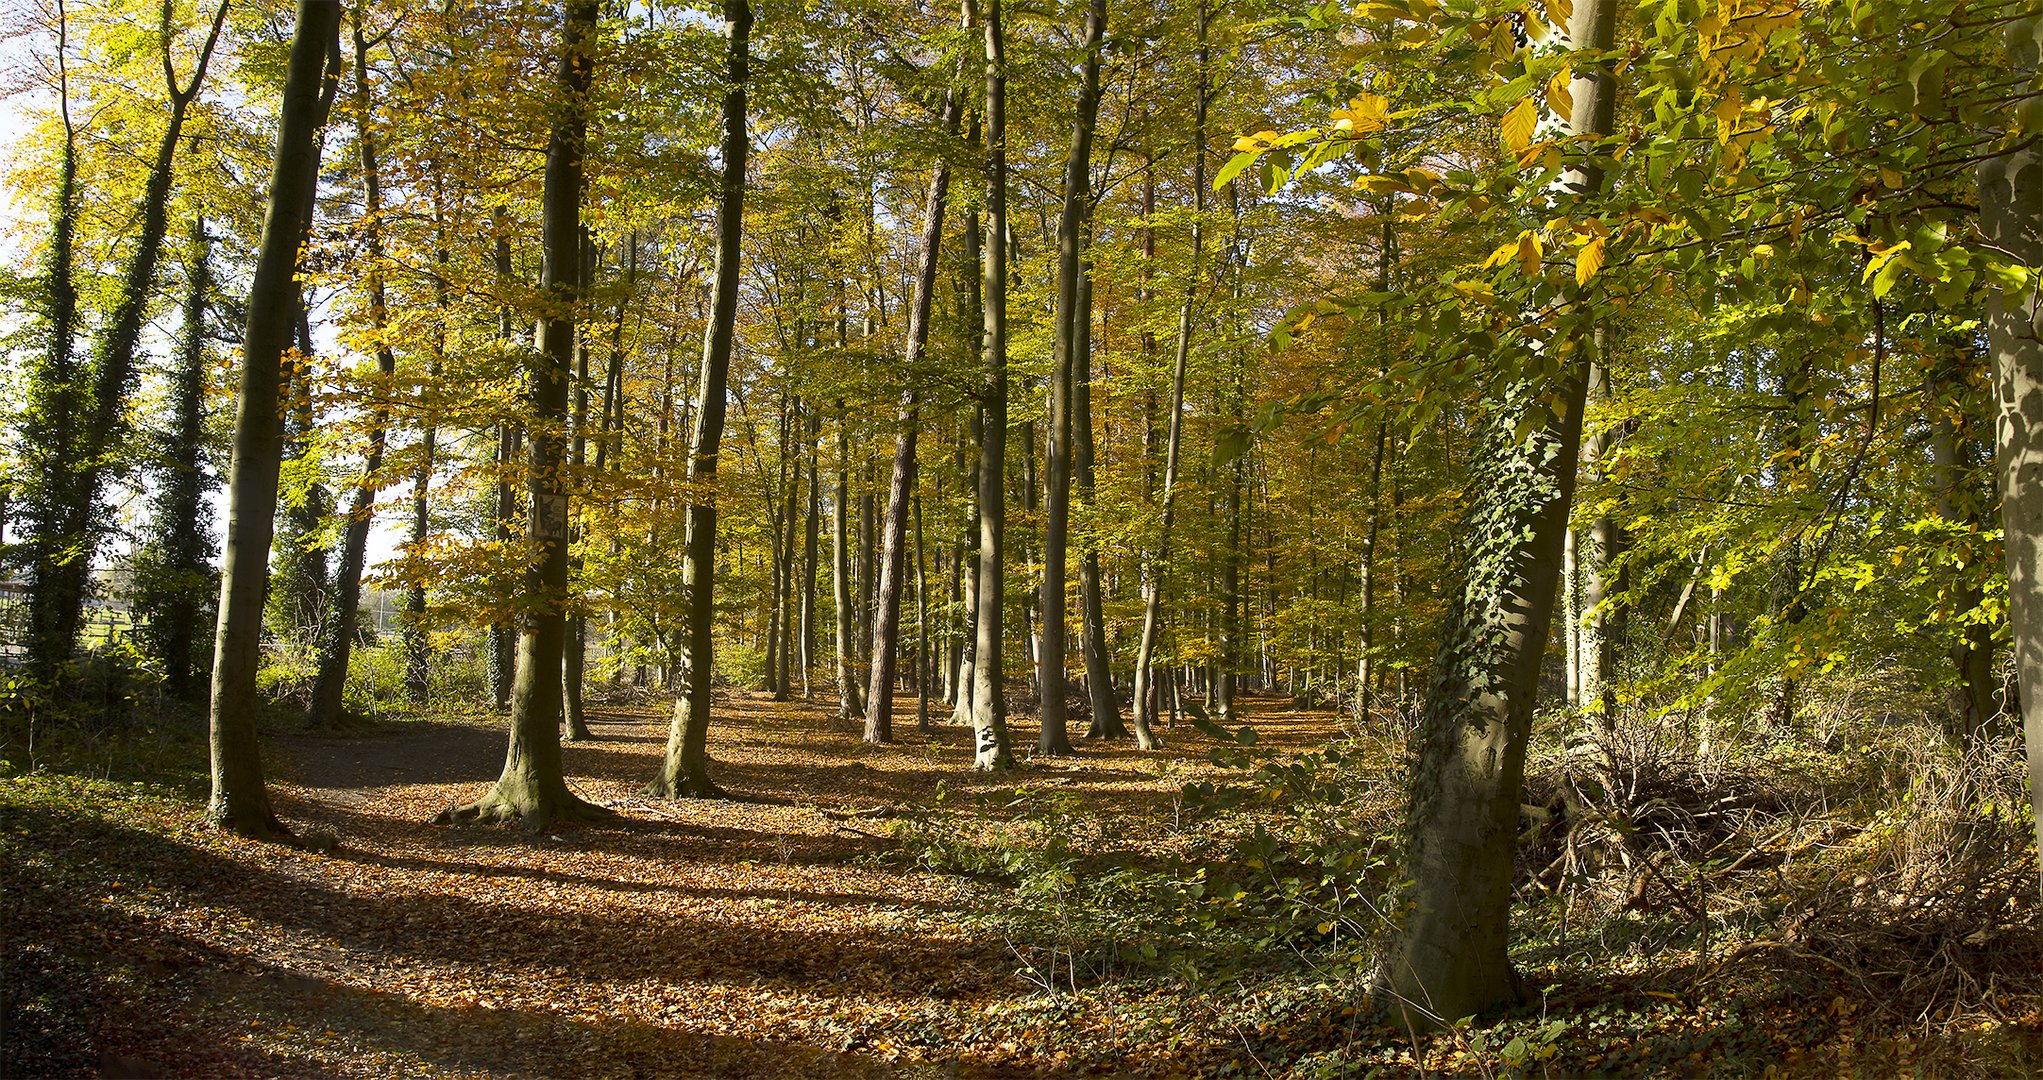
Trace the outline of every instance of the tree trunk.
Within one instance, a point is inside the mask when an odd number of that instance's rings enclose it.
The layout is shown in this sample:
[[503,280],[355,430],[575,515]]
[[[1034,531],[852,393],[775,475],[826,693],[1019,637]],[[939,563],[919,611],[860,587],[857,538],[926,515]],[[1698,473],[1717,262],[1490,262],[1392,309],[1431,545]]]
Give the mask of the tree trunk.
[[[2043,303],[2032,281],[2019,291],[2000,290],[1990,296],[1987,313],[1988,342],[1994,360],[1999,414],[1997,441],[2013,644],[2040,860],[2043,859]],[[2043,265],[2043,153],[2031,139],[1982,163],[1978,173],[1982,230],[1989,242],[2032,270]],[[2025,76],[2035,73],[2043,43],[2043,17],[2031,16],[2012,25],[2007,37],[2011,67]]]
[[1039,752],[1046,755],[1072,754],[1066,711],[1067,597],[1069,518],[1073,472],[1074,391],[1078,367],[1090,361],[1079,353],[1080,323],[1090,324],[1090,311],[1079,308],[1091,200],[1090,181],[1091,153],[1099,100],[1099,59],[1106,18],[1105,0],[1089,0],[1081,45],[1084,61],[1057,231],[1057,270],[1054,355],[1049,379],[1050,418],[1045,460],[1045,529],[1040,600],[1041,622],[1041,687]]
[[[406,589],[406,616],[403,630],[406,692],[411,701],[422,706],[430,700],[431,688],[432,643],[427,620],[427,593],[423,577],[414,579]],[[436,178],[434,185],[434,207],[436,243],[434,289],[437,314],[429,381],[437,384],[442,372],[446,351],[446,339],[451,311],[448,274],[449,254],[446,238],[445,201],[441,182]],[[413,479],[410,544],[414,550],[421,550],[430,531],[431,483],[436,461],[438,425],[436,416],[427,408],[422,419],[420,457]]]
[[[512,482],[522,448],[521,426],[516,419],[506,419],[499,428],[496,452],[496,495],[494,513],[494,535],[507,566],[518,506],[516,489]],[[498,711],[509,708],[515,666],[517,638],[515,624],[500,616],[489,626],[487,662],[492,704]],[[508,300],[512,284],[512,267],[505,212],[499,207],[493,214],[494,237],[493,258],[496,283],[506,298],[500,314],[499,337],[508,345],[516,339],[513,310]],[[496,589],[498,603],[507,603],[514,590],[508,571],[502,574]]]
[[529,399],[534,424],[527,454],[527,554],[525,576],[526,609],[522,611],[506,761],[495,786],[477,802],[444,812],[441,821],[519,821],[534,831],[565,821],[601,819],[613,812],[583,800],[566,786],[559,740],[562,715],[561,680],[568,598],[570,517],[565,473],[570,381],[575,348],[575,314],[580,296],[582,247],[580,218],[590,82],[599,11],[596,0],[571,0],[566,6],[556,82],[561,100],[548,141],[542,209],[542,263],[540,288],[547,301],[539,330],[541,349],[531,363]]
[[[1122,738],[1130,734],[1120,714],[1113,687],[1112,656],[1107,642],[1103,604],[1103,583],[1097,544],[1088,542],[1083,553],[1079,573],[1079,589],[1081,608],[1081,644],[1091,716],[1087,738]],[[1080,274],[1076,353],[1073,390],[1074,484],[1081,504],[1091,506],[1095,487],[1095,450],[1092,429],[1091,394],[1091,330],[1092,288],[1089,263]]]
[[1144,611],[1135,664],[1133,725],[1139,749],[1150,750],[1161,747],[1153,731],[1155,713],[1150,702],[1150,681],[1161,620],[1162,583],[1167,567],[1176,493],[1177,468],[1181,449],[1184,391],[1203,246],[1206,185],[1205,174],[1205,144],[1208,96],[1207,0],[1200,0],[1197,19],[1198,39],[1196,58],[1198,81],[1194,107],[1194,216],[1192,226],[1192,253],[1185,295],[1180,307],[1173,370],[1157,542],[1144,562],[1142,588]]
[[[916,480],[921,371],[937,275],[949,180],[949,163],[940,153],[931,171],[917,272],[914,284],[902,367],[903,391],[885,517],[877,587],[864,738],[867,743],[892,742],[891,714],[896,667],[909,504]],[[963,102],[956,94],[945,94],[941,123],[947,140],[956,136]]]
[[983,415],[977,486],[979,538],[973,673],[973,713],[975,769],[1000,770],[1012,765],[1006,722],[1003,674],[1005,477],[1004,466],[1007,418],[1007,385],[1006,354],[1007,226],[1005,138],[1005,69],[1000,0],[989,0],[984,10],[986,231],[982,286],[985,369],[979,397]]
[[685,520],[683,586],[686,605],[683,695],[677,700],[662,772],[649,788],[649,794],[666,797],[716,797],[722,793],[708,776],[707,736],[712,705],[715,536],[717,508],[713,489],[724,423],[727,375],[734,342],[739,286],[748,139],[746,117],[751,10],[746,0],[723,0],[723,11],[728,33],[726,87],[722,113],[721,180],[717,218],[717,243],[711,322],[705,341],[696,419],[690,446],[689,499]]
[[855,632],[854,583],[851,567],[848,479],[848,418],[840,400],[836,446],[836,470],[833,497],[833,596],[835,616],[835,645],[839,700],[838,720],[848,725],[857,722],[864,714],[855,672]]
[[[128,399],[134,381],[136,354],[154,293],[155,276],[167,230],[175,151],[189,107],[196,98],[220,34],[227,7],[221,3],[188,84],[181,88],[176,84],[169,55],[172,11],[167,5],[162,11],[163,62],[170,113],[144,184],[141,227],[121,276],[120,293],[102,331],[95,339],[90,364],[92,382],[89,415],[63,425],[75,440],[45,460],[57,470],[44,481],[60,531],[55,537],[39,531],[31,550],[57,556],[34,564],[31,595],[32,663],[49,670],[69,659],[76,648],[91,582],[91,565],[98,542],[99,500],[109,472],[110,451],[126,437]],[[72,289],[69,270],[71,217],[68,194],[60,210],[64,292]],[[75,316],[75,297],[66,304],[73,312],[54,328],[61,338],[66,369]],[[75,184],[75,169],[67,126],[63,185]],[[76,393],[60,396],[59,403],[79,404]]]
[[820,438],[820,416],[811,406],[806,423],[805,450],[809,464],[805,508],[800,625],[800,666],[803,698],[807,701],[813,697],[811,681],[815,660],[816,609],[820,515],[821,510],[818,443]]
[[199,691],[199,628],[206,613],[208,588],[218,588],[212,577],[215,553],[206,496],[216,483],[205,464],[205,404],[208,386],[208,315],[213,285],[205,218],[194,218],[181,326],[182,342],[170,400],[171,423],[159,475],[148,540],[138,558],[137,589],[136,606],[145,624],[151,651],[163,663],[165,691],[174,698],[188,701]]
[[[330,730],[342,723],[343,693],[357,626],[363,568],[387,439],[389,409],[385,403],[372,408],[371,428],[363,472],[352,498],[343,535],[342,556],[334,587],[334,608],[323,629],[326,634],[307,718],[308,727]],[[374,133],[367,67],[367,44],[360,21],[360,7],[353,12],[353,97],[364,201],[363,226],[370,325],[379,379],[386,389],[375,396],[381,401],[388,401],[388,387],[395,374],[395,356],[389,340],[382,226],[381,176]]]
[[290,339],[296,311],[294,280],[305,226],[303,217],[318,176],[319,85],[327,57],[336,47],[341,8],[337,0],[300,0],[289,56],[278,140],[263,231],[248,299],[241,374],[228,485],[228,518],[210,708],[211,796],[207,817],[216,826],[250,837],[283,838],[289,835],[274,814],[264,782],[256,725],[260,702],[256,679],[260,665],[262,620],[280,469],[278,406],[282,359]]
[[[1965,370],[1955,354],[1933,371],[1929,386],[1932,397],[1930,446],[1938,515],[1954,526],[1977,532],[1987,531],[1978,494],[1981,448],[1967,408]],[[1956,568],[1950,587],[1951,609],[1959,620],[1947,651],[1955,676],[1947,698],[1947,731],[1956,746],[1968,750],[1981,744],[1997,711],[1993,700],[1997,682],[1993,677],[1994,646],[1992,624],[1975,616],[1983,594],[1970,565]],[[1967,343],[1946,341],[1944,346],[1954,352],[1967,348]]]
[[[1510,898],[1525,757],[1559,579],[1577,467],[1593,335],[1584,335],[1578,357],[1565,360],[1555,386],[1520,385],[1512,394],[1548,416],[1545,425],[1520,444],[1509,415],[1495,425],[1490,468],[1474,482],[1465,580],[1450,607],[1421,726],[1407,821],[1405,920],[1376,980],[1377,998],[1410,1028],[1440,1028],[1521,996],[1522,988],[1508,958]],[[1611,130],[1617,84],[1605,61],[1588,61],[1574,68],[1572,132],[1606,136]],[[1579,0],[1568,23],[1568,38],[1579,49],[1609,51],[1614,35],[1616,0]],[[1593,199],[1603,186],[1600,172],[1580,168],[1564,176],[1564,188],[1578,199]]]

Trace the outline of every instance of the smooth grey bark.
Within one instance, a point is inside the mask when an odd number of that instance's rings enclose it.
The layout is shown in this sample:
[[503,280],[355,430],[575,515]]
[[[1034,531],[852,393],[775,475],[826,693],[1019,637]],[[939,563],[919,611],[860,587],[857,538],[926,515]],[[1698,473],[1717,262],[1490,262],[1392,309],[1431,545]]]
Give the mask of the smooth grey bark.
[[836,469],[833,496],[833,596],[835,619],[836,664],[839,696],[838,719],[845,724],[856,723],[864,714],[856,671],[854,637],[855,633],[854,584],[851,567],[848,479],[848,420],[840,400],[836,444]]
[[440,821],[517,821],[536,831],[558,823],[602,819],[614,812],[579,798],[566,784],[560,747],[562,657],[565,644],[569,562],[569,509],[564,467],[582,252],[580,219],[591,78],[599,12],[597,0],[571,0],[565,5],[559,61],[555,76],[559,96],[547,146],[542,203],[542,255],[540,289],[546,304],[539,328],[540,348],[530,364],[528,397],[533,423],[526,459],[527,512],[525,586],[528,602],[520,617],[517,666],[513,682],[509,738],[504,768],[492,789],[476,802],[444,812]]
[[[1599,730],[1610,731],[1615,724],[1614,680],[1616,663],[1617,598],[1611,565],[1620,553],[1621,528],[1612,515],[1600,511],[1589,522],[1586,546],[1577,538],[1575,553],[1582,611],[1575,635],[1579,656],[1570,655],[1576,667],[1578,701]],[[1582,469],[1592,478],[1602,480],[1606,462],[1615,445],[1616,432],[1606,428],[1585,435],[1582,451]],[[1608,363],[1601,360],[1591,365],[1586,392],[1588,408],[1593,408],[1610,394]],[[1599,340],[1599,350],[1609,342]]]
[[[2020,291],[1998,289],[1989,296],[1986,324],[1995,373],[1998,418],[1996,437],[2013,648],[2036,829],[2039,863],[2043,863],[2043,287],[2036,276],[2043,267],[2043,150],[2030,138],[1983,162],[1978,171],[1981,229],[1989,242],[2029,269],[2030,279]],[[2034,75],[2043,49],[2043,16],[2033,15],[2010,24],[2005,37],[2009,64],[2018,73]]]
[[1200,1],[1197,19],[1198,45],[1196,52],[1198,79],[1194,108],[1194,210],[1190,274],[1179,312],[1165,450],[1165,469],[1159,501],[1159,529],[1155,547],[1144,559],[1142,583],[1143,617],[1135,661],[1132,718],[1138,747],[1147,751],[1162,745],[1154,733],[1155,708],[1150,699],[1155,652],[1160,628],[1163,578],[1167,569],[1177,487],[1177,472],[1181,449],[1184,391],[1202,258],[1206,198],[1205,161],[1206,124],[1209,100],[1207,27],[1208,13],[1205,0]]
[[[1523,988],[1508,958],[1511,887],[1526,751],[1558,585],[1577,469],[1589,365],[1595,358],[1596,336],[1587,334],[1552,385],[1522,382],[1506,393],[1521,408],[1545,413],[1545,423],[1521,443],[1508,416],[1490,433],[1491,454],[1475,484],[1465,579],[1451,602],[1421,723],[1406,828],[1404,921],[1373,983],[1377,1001],[1410,1028],[1438,1029],[1522,996]],[[1579,50],[1608,51],[1614,39],[1616,0],[1579,0],[1566,28],[1575,56],[1571,131],[1606,136],[1612,129],[1617,82],[1608,62]],[[1563,190],[1578,198],[1594,198],[1604,185],[1600,171],[1584,166],[1564,175]]]
[[[1113,686],[1112,657],[1107,640],[1103,601],[1104,584],[1097,545],[1089,542],[1082,553],[1079,576],[1081,646],[1091,718],[1087,738],[1124,738],[1130,733],[1120,714]],[[1095,488],[1095,453],[1092,429],[1091,394],[1091,330],[1092,287],[1089,264],[1081,270],[1079,308],[1082,316],[1075,327],[1078,362],[1073,383],[1074,486],[1079,503],[1090,506]]]
[[1003,674],[1005,477],[1004,466],[1007,418],[1007,179],[1005,135],[1005,64],[1000,0],[988,0],[983,17],[985,52],[985,236],[982,284],[984,375],[979,394],[983,414],[977,482],[979,539],[973,677],[974,766],[981,770],[1002,770],[1012,765],[1006,722]]
[[[978,492],[979,446],[983,439],[983,407],[974,404],[961,428],[960,450],[964,500],[967,504],[966,523],[956,547],[960,622],[957,655],[953,681],[953,723],[964,726],[972,724],[974,712],[973,654],[976,646],[978,560]],[[976,208],[968,211],[963,234],[964,306],[960,321],[972,336],[967,355],[978,356],[983,350],[984,333],[982,292],[984,279],[980,215]],[[970,141],[976,149],[981,142],[980,121],[975,114],[971,124]]]
[[1090,184],[1092,145],[1099,103],[1100,55],[1106,19],[1105,0],[1089,0],[1080,47],[1084,55],[1075,120],[1066,165],[1057,235],[1057,274],[1053,358],[1050,375],[1050,420],[1045,459],[1043,575],[1040,588],[1041,638],[1040,653],[1041,693],[1038,753],[1068,756],[1073,750],[1068,733],[1066,697],[1067,593],[1070,506],[1073,480],[1074,396],[1078,365],[1089,365],[1089,358],[1079,353],[1080,323],[1090,324],[1090,311],[1080,309],[1085,259],[1092,199]]
[[[877,744],[892,741],[892,706],[896,671],[909,504],[916,481],[923,355],[927,339],[937,277],[950,174],[949,162],[940,152],[931,170],[916,276],[913,285],[902,370],[903,387],[883,530],[876,591],[864,741]],[[962,100],[956,93],[946,93],[940,122],[947,141],[956,136],[962,112]]]
[[[403,627],[405,666],[404,678],[407,695],[413,703],[423,705],[430,699],[431,683],[432,645],[427,620],[427,592],[423,578],[413,580],[406,589],[406,616]],[[435,260],[434,291],[437,316],[428,379],[437,384],[443,368],[450,308],[444,189],[436,174],[434,182]],[[429,407],[422,418],[418,461],[414,470],[409,542],[415,550],[421,548],[430,532],[431,484],[436,462],[438,427],[436,417]]]
[[[513,482],[522,448],[522,430],[516,419],[505,419],[497,431],[494,537],[501,550],[507,554],[516,535],[515,522],[519,511],[518,492]],[[509,707],[516,662],[517,634],[515,624],[501,617],[489,625],[486,664],[493,708],[503,710]],[[499,337],[507,347],[518,341],[514,312],[508,299],[513,282],[506,213],[501,207],[493,211],[493,265],[497,286],[505,298],[499,314]],[[515,589],[510,579],[498,582],[499,597],[508,597]]]
[[805,501],[800,626],[799,662],[803,699],[813,698],[812,675],[815,662],[816,610],[820,519],[821,508],[818,443],[820,438],[820,415],[811,408],[808,412],[804,450],[808,459],[807,490]]
[[714,488],[726,408],[728,368],[734,345],[744,224],[743,215],[749,145],[746,116],[752,12],[746,0],[722,0],[727,40],[721,147],[722,170],[717,215],[717,241],[710,327],[705,340],[695,420],[690,446],[688,500],[684,521],[684,688],[676,704],[663,766],[648,793],[668,798],[721,796],[722,792],[709,778],[707,740],[712,702],[716,495]]
[[[172,8],[167,2],[161,7],[162,71],[170,113],[143,186],[140,229],[124,266],[114,308],[94,342],[89,361],[91,388],[86,401],[71,392],[56,400],[72,407],[89,404],[84,416],[65,425],[75,441],[42,460],[55,468],[44,480],[44,498],[53,504],[43,523],[59,525],[56,536],[38,528],[30,551],[44,556],[33,563],[30,605],[32,664],[48,669],[69,659],[76,648],[90,586],[93,556],[99,542],[100,498],[111,470],[110,455],[126,438],[128,401],[136,375],[136,355],[154,294],[154,284],[168,226],[168,212],[176,150],[189,108],[198,95],[216,46],[228,5],[222,0],[188,82],[180,86],[171,60]],[[53,321],[64,338],[65,366],[76,321],[74,293],[71,317]],[[68,112],[64,184],[76,184]],[[61,259],[72,259],[70,237],[64,236]],[[62,276],[64,290],[72,288],[68,264]],[[68,234],[72,226],[69,219],[58,226]]]
[[290,836],[273,811],[265,784],[256,726],[260,702],[256,678],[260,665],[262,620],[281,463],[278,409],[282,359],[291,338],[297,307],[294,283],[305,226],[303,218],[317,180],[320,83],[328,55],[337,48],[341,9],[337,0],[300,0],[283,91],[279,136],[256,265],[247,300],[242,366],[228,483],[228,516],[210,707],[211,796],[206,818],[217,827],[250,837],[282,839]]
[[[322,630],[325,635],[307,717],[308,726],[321,729],[336,728],[342,721],[344,688],[356,632],[366,549],[387,443],[390,398],[387,392],[376,395],[380,403],[372,408],[369,439],[362,475],[356,484],[343,532],[342,555],[334,584],[334,607]],[[362,223],[370,324],[378,378],[387,386],[394,377],[396,360],[389,337],[382,216],[381,175],[375,138],[367,63],[368,46],[361,23],[360,6],[353,11],[353,102],[357,132],[358,164],[362,175],[364,206]]]
[[[583,568],[583,558],[575,549],[583,539],[582,531],[571,514],[567,542],[569,548],[568,583],[561,678],[563,738],[569,741],[586,741],[594,738],[585,718],[584,691],[586,660],[586,607],[583,590],[578,588]],[[579,327],[574,347],[576,365],[571,422],[572,434],[567,455],[568,474],[564,489],[577,493],[585,491],[589,416],[589,354],[592,346],[588,326]],[[593,285],[598,259],[593,241],[583,227],[579,246],[578,271],[578,296],[587,297]]]

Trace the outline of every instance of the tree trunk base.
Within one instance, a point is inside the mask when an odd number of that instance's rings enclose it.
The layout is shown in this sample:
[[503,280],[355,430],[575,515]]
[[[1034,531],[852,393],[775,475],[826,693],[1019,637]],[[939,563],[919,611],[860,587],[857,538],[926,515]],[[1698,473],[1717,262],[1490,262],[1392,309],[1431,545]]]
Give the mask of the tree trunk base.
[[563,737],[563,741],[574,742],[590,742],[597,741],[596,737],[586,723],[582,721],[572,721],[569,725]]
[[615,810],[586,801],[566,790],[543,796],[527,791],[507,791],[501,782],[477,802],[445,810],[434,819],[436,824],[519,824],[534,833],[561,825],[588,824],[610,821],[620,817]]
[[671,800],[680,799],[723,799],[729,797],[726,791],[705,776],[693,776],[671,777],[662,776],[648,784],[644,791],[648,797]]
[[238,812],[217,806],[208,809],[204,819],[214,829],[247,839],[299,847],[298,837],[266,807],[259,810]]

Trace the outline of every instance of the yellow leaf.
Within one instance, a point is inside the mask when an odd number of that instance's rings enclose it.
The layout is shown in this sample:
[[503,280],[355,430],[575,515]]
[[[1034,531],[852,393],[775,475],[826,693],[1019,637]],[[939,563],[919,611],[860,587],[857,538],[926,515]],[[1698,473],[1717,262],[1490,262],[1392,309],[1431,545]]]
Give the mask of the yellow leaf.
[[1235,142],[1233,148],[1237,151],[1248,151],[1264,149],[1276,143],[1280,137],[1276,131],[1266,130],[1255,134],[1239,137]]
[[1558,115],[1564,117],[1571,117],[1573,112],[1573,104],[1570,86],[1572,78],[1572,72],[1570,66],[1565,65],[1547,82],[1546,95],[1549,108]]
[[1545,0],[1545,8],[1550,22],[1557,26],[1566,26],[1572,17],[1573,11],[1573,0]]
[[1388,99],[1377,94],[1363,93],[1350,101],[1346,108],[1334,111],[1335,129],[1340,130],[1366,133],[1384,130],[1389,109]]
[[1316,928],[1318,933],[1322,935],[1331,933],[1334,928],[1334,924],[1330,922],[1321,922]]
[[1503,117],[1500,130],[1503,143],[1514,155],[1521,155],[1531,145],[1537,111],[1532,98],[1528,96],[1522,99]]
[[1585,284],[1599,272],[1605,262],[1605,238],[1600,236],[1592,239],[1579,250],[1576,261],[1576,279],[1579,284]]
[[1364,175],[1353,181],[1353,187],[1378,195],[1401,193],[1411,191],[1408,186],[1395,177],[1384,175]]
[[1520,234],[1517,249],[1517,256],[1521,273],[1529,277],[1538,275],[1543,251],[1542,245],[1537,233],[1531,229]]

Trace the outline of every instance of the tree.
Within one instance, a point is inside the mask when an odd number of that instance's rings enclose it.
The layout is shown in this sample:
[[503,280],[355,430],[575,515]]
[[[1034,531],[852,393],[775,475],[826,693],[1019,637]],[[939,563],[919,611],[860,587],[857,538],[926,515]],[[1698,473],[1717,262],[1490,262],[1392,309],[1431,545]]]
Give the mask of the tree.
[[[82,410],[85,415],[57,422],[72,438],[56,443],[42,487],[47,515],[31,544],[36,554],[31,602],[34,661],[48,670],[68,659],[77,646],[98,538],[99,501],[112,465],[111,455],[121,447],[127,428],[127,409],[142,331],[155,296],[154,284],[167,230],[176,151],[191,104],[198,97],[228,9],[224,0],[216,11],[191,77],[180,87],[171,55],[175,26],[171,2],[161,5],[158,30],[169,115],[149,169],[141,205],[141,225],[122,271],[117,302],[95,339],[89,362],[90,396],[83,401],[73,392],[59,392],[51,407]],[[55,331],[68,336],[70,319],[53,320]],[[58,230],[68,233],[71,226],[60,208]],[[52,364],[53,371],[69,368],[67,341],[62,364]],[[75,299],[52,304],[54,311],[75,303]],[[68,234],[58,246],[68,248]]]
[[541,348],[531,361],[529,401],[534,427],[527,442],[527,517],[526,608],[522,611],[507,755],[503,772],[489,792],[475,803],[445,811],[441,821],[518,821],[535,831],[563,821],[600,820],[613,812],[580,799],[565,784],[559,740],[562,660],[565,642],[569,554],[565,448],[582,251],[580,224],[584,159],[599,8],[595,0],[570,0],[565,6],[560,57],[555,79],[559,95],[546,154],[541,290],[547,305],[539,329]]
[[[327,621],[308,716],[309,727],[331,729],[342,719],[342,697],[355,637],[365,556],[386,449],[390,413],[387,404],[373,406],[364,465],[344,521],[341,560],[333,586],[334,601]],[[396,373],[396,357],[390,338],[387,291],[384,276],[385,256],[382,187],[369,80],[368,43],[363,31],[360,8],[353,15],[353,100],[363,192],[363,237],[367,264],[368,313],[378,380],[387,386]]]
[[1083,70],[1057,232],[1057,271],[1054,356],[1050,378],[1050,429],[1046,459],[1044,568],[1041,588],[1042,654],[1043,670],[1039,753],[1068,755],[1073,751],[1067,733],[1065,689],[1067,559],[1073,464],[1074,397],[1079,365],[1090,365],[1090,358],[1078,352],[1092,313],[1080,307],[1086,258],[1082,250],[1089,232],[1091,149],[1099,105],[1099,56],[1106,18],[1105,0],[1094,0],[1087,6],[1081,47]]
[[[1466,576],[1449,614],[1422,719],[1406,826],[1406,916],[1375,983],[1394,1013],[1411,1027],[1438,1028],[1523,995],[1508,957],[1511,887],[1524,763],[1555,600],[1580,446],[1590,364],[1596,363],[1594,334],[1582,334],[1550,377],[1534,355],[1527,375],[1506,390],[1490,439],[1469,520]],[[1574,60],[1569,131],[1597,138],[1612,132],[1617,82],[1606,54],[1613,47],[1616,15],[1614,0],[1580,0],[1566,28]],[[1562,181],[1566,196],[1576,201],[1593,197],[1603,182],[1599,167],[1579,166]]]
[[338,48],[339,0],[300,0],[285,79],[279,132],[255,274],[249,288],[241,376],[228,481],[228,515],[211,698],[212,794],[207,816],[216,826],[250,837],[284,839],[290,835],[270,808],[256,732],[262,620],[281,463],[278,412],[281,365],[297,313],[295,279],[311,194],[317,182],[321,78],[328,56]]
[[667,798],[720,796],[721,791],[708,776],[707,734],[711,717],[717,507],[714,488],[725,416],[728,373],[736,329],[747,156],[747,90],[752,13],[747,0],[723,0],[727,39],[720,153],[722,174],[718,201],[711,323],[705,338],[696,417],[689,448],[688,499],[684,530],[683,592],[687,606],[683,630],[684,691],[677,700],[662,769],[648,789],[650,794]]
[[[2043,264],[2043,155],[2032,135],[2018,141],[2012,129],[2002,136],[2007,141],[1978,167],[1980,228],[1990,243],[2026,268],[2027,281],[2018,289],[2003,285],[1989,295],[1986,324],[1998,402],[1997,449],[2009,590],[2009,609],[2033,807],[2036,812],[2039,864],[2043,864],[2043,304],[2033,283]],[[2009,24],[2006,35],[2009,66],[2018,74],[2034,76],[2043,47],[2043,17],[2032,15]]]
[[162,660],[166,692],[180,698],[192,698],[199,690],[199,628],[207,612],[209,591],[218,590],[212,563],[217,554],[206,496],[219,482],[207,468],[204,425],[210,357],[210,312],[214,302],[209,237],[203,216],[193,220],[186,261],[180,349],[173,382],[169,428],[161,433],[161,452],[156,461],[157,483],[148,532],[137,554],[135,608],[147,634],[150,653]]
[[1011,764],[1006,722],[1003,674],[1005,477],[1004,465],[1007,419],[1007,260],[1008,242],[1004,44],[999,0],[988,0],[982,15],[985,50],[985,236],[982,275],[985,374],[978,397],[983,418],[977,474],[978,558],[974,596],[973,713],[975,768],[1000,771]]
[[[892,742],[892,702],[898,655],[899,626],[910,497],[916,482],[916,453],[920,422],[921,371],[936,283],[949,180],[948,145],[932,165],[903,360],[904,384],[884,522],[874,621],[870,681],[867,695],[865,741],[872,743]],[[946,91],[940,124],[946,137],[955,138],[964,106],[958,93]]]

